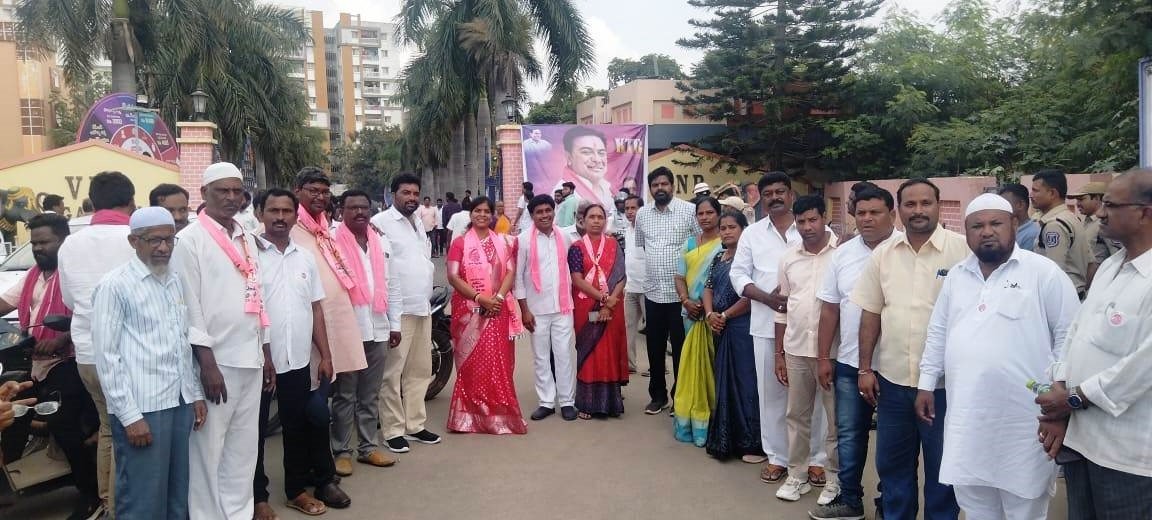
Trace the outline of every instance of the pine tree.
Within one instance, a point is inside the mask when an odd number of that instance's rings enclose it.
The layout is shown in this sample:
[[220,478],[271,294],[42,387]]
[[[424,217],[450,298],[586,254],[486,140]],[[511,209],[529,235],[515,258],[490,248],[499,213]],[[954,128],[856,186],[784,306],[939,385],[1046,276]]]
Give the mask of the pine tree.
[[694,67],[691,79],[678,84],[685,96],[681,103],[691,112],[716,121],[728,121],[727,130],[707,143],[717,151],[758,167],[777,169],[802,169],[816,156],[817,144],[825,139],[817,123],[820,118],[836,112],[853,57],[862,41],[874,34],[875,30],[859,23],[875,14],[882,0],[689,0],[689,5],[713,11],[713,19],[689,21],[699,31],[691,37],[678,40],[680,46],[705,50],[705,57]]

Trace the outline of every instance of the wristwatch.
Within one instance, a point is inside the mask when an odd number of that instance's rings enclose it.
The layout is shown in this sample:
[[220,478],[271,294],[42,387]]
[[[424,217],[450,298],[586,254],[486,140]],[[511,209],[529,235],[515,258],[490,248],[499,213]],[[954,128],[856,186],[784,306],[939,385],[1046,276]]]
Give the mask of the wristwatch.
[[1070,408],[1074,410],[1084,410],[1087,406],[1087,402],[1079,393],[1079,387],[1073,387],[1068,391],[1067,403]]

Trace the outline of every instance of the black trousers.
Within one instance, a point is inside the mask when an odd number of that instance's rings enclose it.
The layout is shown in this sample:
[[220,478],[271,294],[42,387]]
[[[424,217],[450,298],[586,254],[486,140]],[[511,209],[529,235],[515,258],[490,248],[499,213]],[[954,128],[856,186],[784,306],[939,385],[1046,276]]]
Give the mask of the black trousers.
[[1068,501],[1068,520],[1120,520],[1152,518],[1152,478],[1128,473],[1100,466],[1086,459],[1064,465],[1065,477]]
[[[309,485],[324,485],[335,480],[335,468],[329,444],[329,417],[319,425],[315,418],[309,419],[305,408],[312,394],[309,367],[298,369],[277,375],[275,396],[277,400],[283,440],[284,489],[286,498],[291,500],[303,493]],[[269,481],[264,470],[264,439],[273,394],[264,392],[261,399],[260,420],[260,439],[258,447],[258,456],[253,483],[255,502],[266,502],[270,499],[267,487]]]
[[[650,371],[649,392],[652,401],[666,403],[670,396],[665,376],[666,366],[666,343],[671,343],[673,363],[672,373],[674,381],[678,370],[681,352],[685,338],[684,322],[681,316],[682,305],[678,303],[657,303],[645,298],[645,313],[647,332],[646,336],[647,350]],[[674,384],[672,388],[673,394],[675,389]]]
[[99,428],[99,416],[93,402],[80,377],[75,360],[69,359],[52,368],[43,381],[36,383],[34,387],[38,402],[59,401],[61,406],[56,413],[40,417],[46,422],[49,432],[70,465],[72,480],[86,502],[93,503],[99,500],[96,459],[96,445],[85,443]]

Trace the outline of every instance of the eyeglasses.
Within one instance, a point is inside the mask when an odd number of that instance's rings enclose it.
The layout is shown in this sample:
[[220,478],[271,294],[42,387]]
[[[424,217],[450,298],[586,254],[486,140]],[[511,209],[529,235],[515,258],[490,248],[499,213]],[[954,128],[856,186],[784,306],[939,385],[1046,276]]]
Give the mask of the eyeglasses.
[[158,248],[162,243],[167,245],[170,248],[174,247],[179,240],[177,236],[167,237],[168,238],[158,237],[145,238],[143,237],[139,238],[152,248]]
[[1103,201],[1102,206],[1107,209],[1110,210],[1128,207],[1145,207],[1152,206],[1152,204],[1144,203],[1116,203],[1109,201]]
[[18,418],[27,414],[30,409],[38,415],[42,416],[56,414],[59,410],[61,405],[59,392],[53,392],[48,394],[55,399],[38,403],[33,406],[30,406],[16,403],[12,403],[12,409],[14,417]]
[[307,192],[314,197],[330,197],[333,193],[328,189],[324,189],[309,187],[306,186],[301,188],[302,190]]

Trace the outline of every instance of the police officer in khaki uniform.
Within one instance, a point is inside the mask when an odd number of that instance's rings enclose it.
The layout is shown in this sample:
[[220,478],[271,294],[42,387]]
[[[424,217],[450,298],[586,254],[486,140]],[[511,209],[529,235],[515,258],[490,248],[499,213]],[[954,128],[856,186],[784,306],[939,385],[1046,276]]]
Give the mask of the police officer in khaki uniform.
[[1119,242],[1105,238],[1099,234],[1100,222],[1096,214],[1102,204],[1102,197],[1109,184],[1105,182],[1090,182],[1077,192],[1069,194],[1069,198],[1077,199],[1077,208],[1082,216],[1085,230],[1096,263],[1100,263],[1121,249]]
[[1085,229],[1079,218],[1069,210],[1066,204],[1067,192],[1067,178],[1062,172],[1054,170],[1044,170],[1034,175],[1030,192],[1033,206],[1042,213],[1039,222],[1041,227],[1035,252],[1043,255],[1056,262],[1069,277],[1082,300],[1088,288],[1091,270],[1097,263],[1092,253]]

